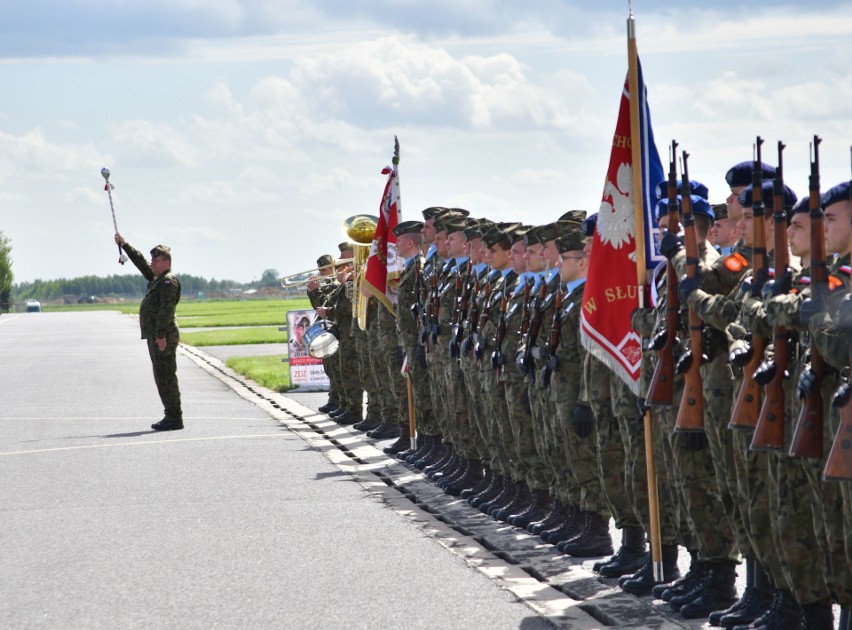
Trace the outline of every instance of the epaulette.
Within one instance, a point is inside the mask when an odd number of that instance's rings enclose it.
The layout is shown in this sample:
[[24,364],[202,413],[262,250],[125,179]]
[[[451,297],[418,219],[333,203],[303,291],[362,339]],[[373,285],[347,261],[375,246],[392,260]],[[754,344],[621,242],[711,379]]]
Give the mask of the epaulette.
[[738,252],[733,253],[724,258],[724,266],[731,272],[737,273],[748,267],[749,263],[748,259]]

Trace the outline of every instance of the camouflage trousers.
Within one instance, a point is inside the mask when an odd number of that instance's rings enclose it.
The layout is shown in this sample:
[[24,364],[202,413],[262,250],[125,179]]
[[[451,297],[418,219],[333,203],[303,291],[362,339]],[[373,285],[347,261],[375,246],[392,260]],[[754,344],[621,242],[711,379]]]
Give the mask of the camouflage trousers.
[[557,490],[556,497],[565,505],[574,505],[584,511],[598,514],[607,520],[610,516],[609,504],[603,490],[598,469],[597,450],[597,435],[595,431],[582,439],[571,424],[573,408],[563,403],[557,398],[554,402],[556,413],[556,419],[564,440],[569,465],[565,473],[571,477]]
[[537,384],[531,386],[531,391],[539,401],[543,414],[540,420],[541,426],[541,439],[540,448],[544,453],[551,468],[552,482],[550,488],[551,494],[564,502],[569,500],[576,505],[579,501],[581,494],[581,488],[572,468],[571,454],[568,436],[563,424],[560,420],[556,404],[551,398],[550,389]]
[[475,458],[479,457],[478,446],[478,432],[472,425],[469,413],[470,407],[466,382],[466,377],[457,360],[449,356],[449,352],[447,349],[446,354],[447,359],[445,363],[442,375],[444,379],[444,389],[447,399],[449,426],[454,435],[453,442],[459,454],[466,458]]
[[531,488],[546,489],[545,481],[547,477],[545,464],[538,453],[533,439],[532,426],[533,422],[527,380],[507,361],[502,376],[508,410],[508,416],[514,448],[510,453],[512,466],[512,478],[516,481],[525,481]]
[[181,396],[176,371],[176,352],[179,341],[178,335],[168,335],[165,351],[160,351],[155,339],[146,339],[150,358],[152,363],[154,379],[164,410],[164,417],[168,419],[182,420]]
[[[680,436],[675,433],[676,417],[677,410],[673,407],[654,409],[654,415],[658,422],[655,433],[655,439],[658,435],[660,448],[664,464],[661,468],[658,464],[658,490],[661,503],[665,502],[670,506],[668,510],[675,533],[675,537],[680,545],[692,552],[697,552],[698,546],[697,539],[693,532],[696,526],[689,516],[678,482],[679,469],[677,465],[675,452],[680,446]],[[683,389],[677,388],[673,400],[679,400]],[[665,521],[661,519],[661,531]],[[665,537],[667,533],[660,536]]]
[[[530,402],[531,422],[528,430],[535,450],[542,465],[540,470],[541,476],[535,478],[535,485],[530,487],[536,490],[551,490],[556,482],[560,445],[555,442],[549,430],[549,413],[556,413],[552,408],[552,403],[543,396],[535,386],[526,381],[527,385],[527,396]],[[567,461],[567,456],[562,448],[562,461]]]
[[733,445],[733,431],[728,428],[735,394],[735,383],[724,353],[701,368],[703,380],[703,389],[705,404],[705,430],[715,468],[716,482],[725,515],[734,537],[737,549],[742,556],[753,556],[750,539],[742,517],[740,503],[737,499],[737,484]]
[[489,443],[493,446],[489,466],[497,473],[508,477],[512,476],[512,468],[510,452],[514,449],[514,442],[509,419],[509,414],[505,388],[502,384],[498,385],[496,379],[496,372],[492,369],[485,369],[480,372],[480,382],[486,422],[486,427],[489,437]]
[[416,356],[416,347],[412,346],[406,350],[408,358],[409,378],[412,384],[417,432],[422,435],[435,435],[440,432],[436,423],[432,406],[431,391],[428,368],[420,363]]
[[341,398],[339,376],[339,360],[335,360],[335,356],[329,356],[322,359],[323,369],[329,381],[329,401],[334,404],[339,406]]
[[438,431],[444,441],[455,446],[449,424],[449,413],[447,396],[445,390],[444,371],[449,352],[438,345],[432,344],[427,355],[427,371],[429,376],[430,394],[433,413]]
[[363,397],[364,391],[361,376],[361,361],[359,357],[359,349],[355,338],[351,332],[351,328],[348,323],[345,330],[340,331],[340,335],[338,351],[331,357],[338,373],[340,386],[338,392],[339,397],[338,402],[346,411],[361,415],[363,411]]
[[367,334],[367,350],[369,358],[368,366],[373,388],[369,393],[367,418],[373,421],[383,422],[393,422],[396,401],[394,397],[392,388],[388,382],[388,362],[389,358],[382,342],[378,308],[371,305],[369,314]]
[[[648,490],[647,461],[645,447],[647,437],[644,424],[644,418],[638,418],[633,422],[625,423],[625,430],[622,435],[627,447],[627,460],[625,473],[628,484],[632,483],[633,509],[649,536],[651,529]],[[658,417],[652,412],[651,419],[652,442],[659,510],[661,543],[665,545],[677,545],[680,541],[677,530],[677,517],[678,505],[673,498],[673,492],[669,484],[670,475],[669,468],[670,462],[666,455],[664,444],[667,439]]]
[[479,370],[467,356],[457,362],[463,375],[463,383],[466,390],[467,412],[467,421],[469,429],[473,436],[475,457],[483,463],[489,462],[492,456],[493,448],[490,441],[490,436],[486,425],[485,406]]
[[[378,344],[382,359],[381,366],[378,371],[378,378],[380,386],[384,383],[383,389],[388,390],[387,401],[389,408],[383,417],[384,422],[397,424],[408,421],[407,388],[406,380],[401,372],[403,360],[403,351],[398,342],[395,316],[386,307],[380,306],[378,316]],[[383,376],[381,367],[385,368]]]
[[[356,345],[356,354],[357,366],[361,388],[367,395],[367,412],[366,417],[377,422],[380,418],[381,405],[378,402],[378,396],[376,392],[377,387],[371,365],[370,346],[370,342],[367,331],[361,331],[356,324],[353,327],[353,335]],[[360,416],[364,415],[363,409],[360,407],[356,413]]]

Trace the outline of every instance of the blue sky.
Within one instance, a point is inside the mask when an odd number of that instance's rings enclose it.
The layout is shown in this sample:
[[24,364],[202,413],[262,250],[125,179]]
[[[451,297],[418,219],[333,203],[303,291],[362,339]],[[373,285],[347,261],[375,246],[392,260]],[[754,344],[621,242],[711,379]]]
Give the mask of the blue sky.
[[[474,0],[469,2],[230,0],[31,0],[23,12],[15,1],[0,1],[0,229],[11,239],[17,281],[132,272],[115,264],[111,216],[99,168],[110,167],[120,230],[142,251],[160,242],[172,245],[177,272],[250,282],[271,266],[283,274],[309,268],[320,253],[334,252],[343,219],[358,212],[376,214],[395,133],[401,143],[401,190],[404,217],[419,218],[422,207],[452,204],[493,219],[544,223],[575,207],[594,211],[599,204],[626,63],[626,3]],[[691,154],[690,172],[709,186],[713,202],[725,200],[724,172],[734,163],[749,159],[755,135],[765,137],[767,160],[774,161],[776,140],[786,142],[786,181],[801,195],[807,192],[808,142],[815,132],[822,137],[823,188],[849,177],[852,136],[852,8],[843,2],[773,3],[636,1],[633,6],[655,132],[662,157],[672,137]]]

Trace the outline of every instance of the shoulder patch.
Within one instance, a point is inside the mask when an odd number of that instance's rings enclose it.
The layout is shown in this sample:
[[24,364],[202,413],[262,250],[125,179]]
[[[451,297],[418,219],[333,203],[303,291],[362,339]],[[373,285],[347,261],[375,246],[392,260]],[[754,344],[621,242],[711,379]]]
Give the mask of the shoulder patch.
[[852,268],[848,265],[842,265],[838,267],[838,271],[839,271],[847,275],[852,275]]
[[165,281],[164,279],[164,285],[169,286],[173,283],[172,282],[170,279],[166,279]]
[[725,258],[724,264],[727,269],[733,272],[739,272],[750,265],[748,261],[743,255],[738,252],[731,254]]
[[833,275],[829,275],[828,280],[828,285],[829,291],[833,291],[839,288],[844,286],[844,282],[839,278]]

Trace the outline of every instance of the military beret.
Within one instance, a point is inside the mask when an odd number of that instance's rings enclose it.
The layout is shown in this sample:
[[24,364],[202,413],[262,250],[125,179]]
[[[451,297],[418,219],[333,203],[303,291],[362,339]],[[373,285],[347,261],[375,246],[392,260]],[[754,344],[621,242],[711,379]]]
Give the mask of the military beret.
[[[703,215],[708,217],[712,220],[715,220],[716,216],[713,209],[707,200],[697,195],[691,195],[690,197],[692,214],[697,215]],[[663,216],[668,214],[669,210],[669,201],[666,197],[658,201],[656,208],[656,217],[658,220]],[[678,202],[682,202],[682,195],[677,195]],[[682,213],[682,204],[678,211]]]
[[338,244],[338,248],[341,253],[346,250],[350,250],[353,248],[353,244],[349,241],[345,241]]
[[[725,176],[726,181],[730,187],[748,186],[752,185],[754,161],[746,161],[735,165],[728,170]],[[774,179],[776,172],[775,167],[761,162],[762,179]]]
[[[774,210],[774,205],[773,184],[772,180],[762,182],[762,198],[766,209]],[[749,186],[739,193],[739,203],[744,207],[753,207],[753,193],[752,186]],[[798,198],[796,194],[785,184],[784,203],[785,208],[792,208]]]
[[528,247],[535,244],[543,244],[540,238],[540,231],[542,226],[530,226],[528,230],[524,233],[524,242]]
[[586,243],[586,238],[581,227],[578,224],[567,229],[560,237],[556,239],[555,244],[559,252],[563,253],[571,251],[584,250]]
[[437,215],[448,209],[444,207],[429,207],[421,211],[425,221],[426,220],[435,219]]
[[320,268],[331,266],[335,263],[333,256],[325,254],[327,255],[321,255],[317,260],[317,267]]
[[566,221],[559,221],[544,225],[538,228],[538,241],[543,244],[549,241],[553,241],[563,235],[567,230],[567,226],[573,224]]
[[468,217],[470,213],[468,210],[460,208],[448,208],[449,211],[453,212],[465,217]]
[[726,203],[721,203],[717,204],[713,204],[712,207],[716,220],[724,219],[728,219],[728,209]]
[[525,241],[526,236],[527,232],[534,228],[532,226],[521,225],[516,228],[510,230],[511,238],[513,244],[521,241]]
[[598,217],[598,213],[594,213],[586,218],[582,223],[581,226],[583,233],[586,237],[591,237],[594,235],[597,223]]
[[567,221],[569,222],[580,223],[587,218],[587,211],[577,209],[579,210],[570,210],[559,217],[558,221],[561,222]]
[[[689,180],[692,195],[696,195],[705,199],[709,198],[709,191],[706,185],[696,180]],[[655,187],[655,198],[658,200],[668,197],[668,180],[667,179],[658,183]],[[682,194],[683,184],[682,180],[678,180],[677,187],[677,194]]]
[[400,223],[392,229],[393,234],[398,238],[404,235],[409,234],[420,233],[424,225],[424,223],[420,221],[405,221]]
[[790,213],[791,215],[796,214],[805,213],[809,213],[810,211],[809,197],[803,197],[796,202],[792,209]]
[[835,203],[852,199],[852,189],[850,186],[850,181],[846,181],[829,189],[827,192],[822,195],[821,204],[824,208]]
[[482,218],[480,219],[469,220],[469,224],[467,228],[465,228],[465,235],[468,240],[475,238],[481,238],[484,234],[493,224],[495,223],[487,219]]
[[163,245],[157,245],[151,249],[150,252],[152,258],[162,255],[170,257],[170,247]]

